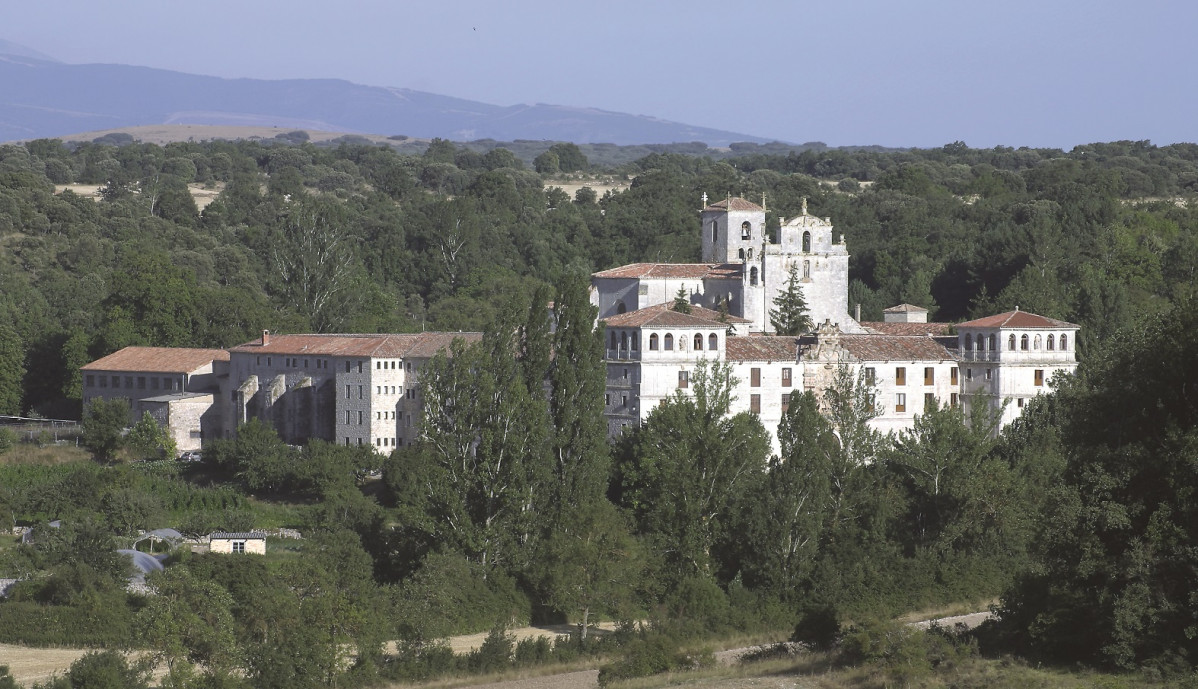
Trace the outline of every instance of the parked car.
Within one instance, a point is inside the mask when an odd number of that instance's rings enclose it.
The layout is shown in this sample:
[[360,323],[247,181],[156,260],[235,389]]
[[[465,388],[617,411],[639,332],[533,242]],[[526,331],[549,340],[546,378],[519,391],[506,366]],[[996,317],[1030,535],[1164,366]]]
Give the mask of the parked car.
[[201,462],[202,456],[200,451],[185,451],[180,455],[179,460],[183,462]]

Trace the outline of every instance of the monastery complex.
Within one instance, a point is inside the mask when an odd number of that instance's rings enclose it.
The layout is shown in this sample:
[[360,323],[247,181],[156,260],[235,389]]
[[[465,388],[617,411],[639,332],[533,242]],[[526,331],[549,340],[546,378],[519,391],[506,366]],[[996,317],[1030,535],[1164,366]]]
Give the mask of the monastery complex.
[[[884,322],[863,322],[848,313],[848,249],[843,236],[834,235],[832,221],[803,212],[782,222],[776,239],[767,234],[765,208],[734,196],[708,205],[706,195],[700,215],[702,264],[637,263],[593,274],[591,298],[605,327],[607,377],[604,408],[611,436],[640,424],[661,400],[688,389],[701,361],[730,363],[736,382],[732,412],[754,412],[772,434],[794,394],[810,390],[820,397],[842,369],[872,386],[878,415],[870,423],[885,434],[909,428],[927,404],[963,406],[967,414],[979,403],[1000,407],[1003,426],[1019,416],[1027,400],[1049,389],[1054,373],[1074,371],[1077,325],[1017,310],[954,325],[927,322],[927,309],[904,304],[886,310]],[[272,425],[286,442],[298,445],[315,438],[347,445],[371,445],[381,454],[415,442],[421,408],[419,373],[424,364],[455,339],[479,340],[479,333],[280,335],[264,331],[260,338],[226,350],[130,347],[83,366],[83,400],[128,398],[135,420],[148,412],[172,433],[180,451],[200,449],[206,439],[231,436],[240,424],[256,417]],[[815,329],[799,337],[773,334],[769,313],[786,287],[793,269]],[[672,308],[679,294],[690,304],[690,314]]]

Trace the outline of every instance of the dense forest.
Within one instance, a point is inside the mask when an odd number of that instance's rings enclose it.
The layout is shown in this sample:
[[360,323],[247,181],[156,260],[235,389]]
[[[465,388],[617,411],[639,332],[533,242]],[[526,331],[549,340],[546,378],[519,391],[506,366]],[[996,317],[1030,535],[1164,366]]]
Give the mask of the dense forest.
[[[946,148],[903,152],[815,150],[777,155],[756,149],[721,159],[656,152],[620,168],[596,170],[578,147],[559,143],[527,165],[503,146],[483,153],[438,140],[419,157],[370,146],[315,147],[298,139],[272,141],[64,146],[53,140],[0,148],[0,412],[78,418],[80,364],[126,345],[231,346],[264,328],[285,332],[484,330],[483,340],[435,359],[422,382],[428,409],[419,443],[386,456],[318,443],[293,449],[257,422],[207,448],[201,464],[122,461],[154,456],[154,442],[133,442],[84,462],[0,462],[0,514],[14,524],[64,520],[62,529],[35,529],[34,545],[0,547],[0,575],[25,578],[0,605],[0,642],[154,648],[171,669],[170,686],[328,686],[559,661],[622,649],[603,681],[696,662],[678,649],[707,635],[785,629],[818,646],[852,620],[855,654],[885,659],[876,642],[894,635],[867,622],[923,606],[1002,597],[1001,621],[983,629],[968,648],[1127,670],[1186,673],[1196,662],[1194,493],[1197,359],[1185,346],[1195,326],[1197,146],[1119,142],[1059,150]],[[1002,433],[953,409],[928,408],[909,432],[886,438],[869,430],[869,393],[862,381],[841,375],[827,416],[808,395],[793,402],[778,431],[782,455],[771,458],[765,429],[751,413],[729,416],[730,373],[723,365],[696,371],[691,395],[667,399],[639,429],[609,446],[601,413],[604,370],[586,291],[590,271],[641,260],[696,261],[700,250],[696,216],[701,193],[766,198],[770,226],[801,208],[833,219],[852,252],[850,298],[869,320],[900,301],[925,306],[949,322],[1015,307],[1081,324],[1079,373]],[[126,595],[124,563],[111,552],[139,530],[165,525],[192,533],[287,526],[304,532],[302,542],[273,541],[267,559],[177,555],[151,580],[159,597]],[[505,623],[564,619],[581,624],[572,640],[515,644],[502,632]],[[553,182],[593,175],[628,179],[627,191],[563,193]],[[439,641],[450,633],[496,628],[478,653],[455,659]],[[136,672],[121,657],[96,654],[78,671]],[[594,618],[630,621],[613,635],[587,635]],[[937,666],[933,645],[917,646],[909,669]],[[69,183],[102,185],[100,201],[54,188]],[[199,213],[188,184],[221,189]],[[541,305],[554,302],[556,331]]]

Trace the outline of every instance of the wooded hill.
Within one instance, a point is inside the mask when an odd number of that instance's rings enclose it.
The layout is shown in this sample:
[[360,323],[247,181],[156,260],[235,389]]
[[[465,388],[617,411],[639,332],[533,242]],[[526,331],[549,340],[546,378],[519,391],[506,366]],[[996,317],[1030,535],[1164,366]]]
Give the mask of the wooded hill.
[[[1071,151],[947,148],[896,153],[824,151],[711,159],[658,153],[601,174],[630,178],[627,192],[564,194],[552,180],[595,172],[579,148],[563,143],[536,157],[534,171],[502,147],[481,153],[436,140],[419,156],[360,144],[325,148],[284,141],[64,146],[55,140],[0,148],[0,412],[79,413],[78,365],[126,345],[229,346],[260,332],[485,330],[483,341],[435,360],[422,378],[429,414],[419,443],[382,459],[383,481],[366,480],[381,460],[372,452],[317,443],[297,451],[256,421],[206,450],[202,465],[69,463],[0,465],[0,513],[26,525],[61,516],[68,524],[30,546],[0,548],[0,569],[27,578],[0,607],[0,640],[160,648],[181,686],[281,686],[337,686],[557,660],[619,647],[630,655],[608,678],[685,665],[676,647],[708,634],[797,628],[797,637],[820,644],[835,638],[841,624],[941,602],[1005,596],[1003,624],[982,633],[982,648],[1157,673],[1188,672],[1195,663],[1193,473],[1195,356],[1185,347],[1195,326],[1197,146],[1116,142]],[[884,439],[868,430],[868,390],[848,377],[837,382],[834,409],[825,417],[808,394],[794,400],[778,431],[783,454],[773,459],[756,415],[728,416],[728,370],[718,365],[695,372],[692,395],[670,398],[614,448],[607,445],[600,409],[603,369],[586,294],[588,273],[630,261],[697,261],[701,193],[766,197],[771,227],[801,207],[834,220],[852,252],[850,297],[869,319],[900,301],[920,305],[949,321],[1016,307],[1081,324],[1079,373],[1056,396],[1035,400],[1001,437],[954,409],[927,409],[910,432]],[[157,581],[163,598],[126,597],[113,539],[167,521],[194,530],[297,526],[309,537],[261,561],[180,556]],[[653,619],[652,631],[626,630],[611,641],[514,646],[501,635],[469,660],[449,657],[436,639],[502,621],[590,618]],[[224,185],[217,199],[198,214],[187,183]],[[932,672],[934,644],[895,649],[906,660]],[[69,182],[103,185],[100,202],[53,188]],[[128,443],[112,457],[140,458],[156,449]],[[551,335],[544,304],[553,300],[559,329]],[[383,653],[385,639],[400,639],[397,653]]]

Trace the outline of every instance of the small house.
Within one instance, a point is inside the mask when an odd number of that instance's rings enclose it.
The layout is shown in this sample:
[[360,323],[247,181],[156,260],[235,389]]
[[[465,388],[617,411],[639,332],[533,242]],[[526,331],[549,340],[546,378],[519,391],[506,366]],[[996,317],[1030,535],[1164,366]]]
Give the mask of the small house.
[[266,551],[266,534],[259,532],[216,532],[209,535],[209,552],[213,553],[236,554],[244,554],[242,553],[265,555]]

